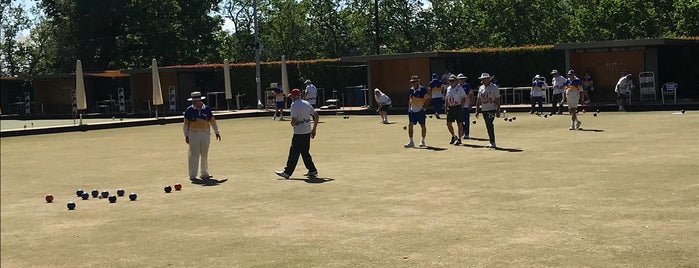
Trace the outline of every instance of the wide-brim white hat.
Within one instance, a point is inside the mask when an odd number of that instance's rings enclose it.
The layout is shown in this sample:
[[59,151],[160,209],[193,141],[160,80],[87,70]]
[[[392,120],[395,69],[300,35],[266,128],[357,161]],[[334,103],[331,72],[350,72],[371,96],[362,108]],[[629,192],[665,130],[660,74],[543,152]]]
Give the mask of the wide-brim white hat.
[[492,78],[489,73],[482,73],[480,77],[478,78],[481,79],[488,79]]
[[201,92],[195,91],[190,94],[191,97],[186,100],[190,101],[197,100],[203,100],[207,98],[204,96],[202,96]]

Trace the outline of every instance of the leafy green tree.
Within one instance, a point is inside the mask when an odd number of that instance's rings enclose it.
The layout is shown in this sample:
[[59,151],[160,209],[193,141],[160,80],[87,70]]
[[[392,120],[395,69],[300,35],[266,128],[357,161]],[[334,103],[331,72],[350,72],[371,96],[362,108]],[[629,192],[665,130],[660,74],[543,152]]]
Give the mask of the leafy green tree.
[[346,35],[348,42],[347,54],[352,55],[369,55],[374,54],[374,27],[373,20],[374,14],[372,13],[374,0],[347,0],[345,7],[337,13],[341,16],[346,25],[347,30]]
[[13,2],[9,0],[0,0],[0,12],[1,16],[0,27],[0,70],[2,75],[14,76],[26,72],[29,48],[25,40],[20,40],[22,31],[28,30],[31,25],[31,21],[22,5]]
[[303,55],[308,49],[307,44],[298,41],[301,36],[307,33],[304,15],[306,12],[301,4],[293,0],[271,0],[268,7],[260,9],[262,16],[265,20],[260,22],[260,32],[261,44],[263,47],[262,55],[264,60],[280,60],[282,55],[286,55],[286,59],[304,59]]
[[149,66],[151,58],[155,58],[164,64],[189,64],[218,59],[216,37],[222,22],[220,16],[209,16],[210,12],[217,10],[220,0],[170,0],[156,1],[138,0],[122,1],[118,0],[100,1],[42,0],[40,4],[47,17],[43,24],[52,24],[54,29],[50,34],[52,38],[64,42],[56,49],[54,69],[64,72],[72,70],[76,59],[82,59],[85,70],[98,69],[112,69]]
[[253,0],[226,0],[222,2],[222,16],[232,21],[233,27],[231,32],[221,32],[217,38],[222,45],[219,49],[222,58],[227,58],[232,61],[241,62],[249,62],[254,61],[254,48],[255,42],[254,37],[253,4]]
[[306,47],[309,48],[307,55],[302,55],[306,58],[336,58],[346,54],[352,46],[348,37],[348,33],[347,24],[344,17],[340,16],[339,11],[341,4],[339,0],[305,0],[301,3],[308,12],[306,18],[306,31],[302,36],[300,41],[305,43]]
[[672,32],[680,36],[699,36],[699,1],[693,0],[675,0],[673,6],[675,11],[668,17],[667,21],[675,22],[674,27]]

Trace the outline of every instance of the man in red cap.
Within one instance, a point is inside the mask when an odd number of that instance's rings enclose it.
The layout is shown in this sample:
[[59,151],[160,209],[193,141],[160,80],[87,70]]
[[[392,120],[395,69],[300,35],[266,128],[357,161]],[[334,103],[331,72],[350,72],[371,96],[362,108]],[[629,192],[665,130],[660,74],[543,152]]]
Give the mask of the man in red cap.
[[290,108],[291,116],[291,121],[290,123],[293,128],[294,133],[292,140],[286,165],[283,171],[275,171],[276,174],[287,179],[293,174],[300,154],[303,159],[304,163],[308,171],[304,176],[311,177],[315,177],[318,173],[309,151],[310,149],[310,140],[315,137],[317,126],[319,119],[319,115],[308,101],[301,99],[301,93],[299,89],[293,89],[288,96],[293,100]]

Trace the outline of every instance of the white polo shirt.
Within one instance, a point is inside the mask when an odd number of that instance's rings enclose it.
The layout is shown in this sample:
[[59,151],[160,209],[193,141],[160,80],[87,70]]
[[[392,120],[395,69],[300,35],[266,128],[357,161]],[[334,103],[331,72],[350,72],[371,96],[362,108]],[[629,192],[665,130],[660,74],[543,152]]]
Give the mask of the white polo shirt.
[[311,104],[316,104],[317,96],[317,88],[311,83],[309,83],[306,87],[305,91],[306,95],[306,100]]
[[312,129],[311,121],[313,113],[314,115],[316,112],[309,102],[299,98],[292,102],[290,109],[292,119],[294,119],[298,122],[293,127],[294,134],[306,134],[311,133]]

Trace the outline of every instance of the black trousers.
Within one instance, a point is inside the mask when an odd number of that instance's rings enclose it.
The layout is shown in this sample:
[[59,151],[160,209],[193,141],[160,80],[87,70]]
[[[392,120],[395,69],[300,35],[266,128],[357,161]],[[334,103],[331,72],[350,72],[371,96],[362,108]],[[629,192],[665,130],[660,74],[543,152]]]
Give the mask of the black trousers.
[[495,141],[494,122],[494,121],[496,117],[496,112],[494,111],[482,111],[483,117],[487,130],[489,137],[489,142],[494,145]]
[[300,155],[303,159],[304,165],[310,172],[317,171],[309,151],[310,147],[311,134],[309,133],[307,134],[294,134],[292,138],[291,146],[289,152],[287,163],[284,172],[289,175],[292,175],[294,171],[298,161]]
[[[564,99],[563,98],[563,93],[558,93],[560,94],[553,94],[552,101],[552,113],[562,113],[562,110],[563,106],[558,104]],[[557,106],[557,104],[558,105],[558,109]]]

